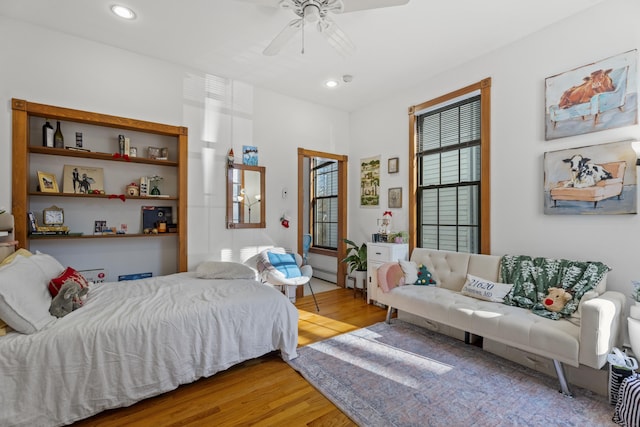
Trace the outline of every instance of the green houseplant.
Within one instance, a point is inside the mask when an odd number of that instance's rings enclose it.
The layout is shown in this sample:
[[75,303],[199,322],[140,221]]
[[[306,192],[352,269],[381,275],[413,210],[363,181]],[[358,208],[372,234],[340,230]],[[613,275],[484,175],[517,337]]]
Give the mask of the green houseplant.
[[341,261],[347,263],[350,276],[355,278],[357,288],[363,288],[366,281],[367,261],[367,249],[366,242],[359,246],[349,239],[343,239],[347,246],[347,256]]

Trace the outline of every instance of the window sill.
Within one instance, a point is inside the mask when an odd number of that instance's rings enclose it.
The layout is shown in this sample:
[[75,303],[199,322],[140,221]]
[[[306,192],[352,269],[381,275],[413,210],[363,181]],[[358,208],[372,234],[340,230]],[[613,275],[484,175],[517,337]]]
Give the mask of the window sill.
[[326,256],[337,257],[337,250],[326,249],[322,248],[313,248],[313,247],[309,249],[309,253],[313,253]]

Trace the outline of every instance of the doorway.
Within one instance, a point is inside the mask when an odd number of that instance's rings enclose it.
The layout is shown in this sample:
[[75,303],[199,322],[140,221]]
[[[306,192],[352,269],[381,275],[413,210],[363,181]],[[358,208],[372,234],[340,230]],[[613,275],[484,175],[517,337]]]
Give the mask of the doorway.
[[[343,240],[347,235],[347,178],[348,156],[298,148],[298,221],[297,240],[298,252],[303,254],[303,235],[312,234],[312,242],[308,253],[334,258],[335,264],[336,284],[341,287],[345,287],[346,265],[340,261],[346,257],[346,246]],[[317,159],[329,160],[337,163],[337,207],[335,224],[337,231],[335,248],[330,248],[313,244],[320,239],[313,238],[314,232],[318,232],[314,226],[313,217],[315,203],[312,185],[312,166]]]

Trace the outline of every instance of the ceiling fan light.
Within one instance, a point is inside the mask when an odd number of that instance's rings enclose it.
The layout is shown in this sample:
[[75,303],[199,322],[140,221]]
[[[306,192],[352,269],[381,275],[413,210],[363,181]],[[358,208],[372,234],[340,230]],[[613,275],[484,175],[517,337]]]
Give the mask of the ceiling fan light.
[[314,4],[311,4],[304,6],[303,13],[304,19],[309,23],[313,23],[318,22],[321,18],[320,14],[320,10],[318,6]]
[[124,19],[132,20],[136,18],[136,16],[135,12],[131,9],[121,5],[115,4],[111,6],[111,11],[116,15]]

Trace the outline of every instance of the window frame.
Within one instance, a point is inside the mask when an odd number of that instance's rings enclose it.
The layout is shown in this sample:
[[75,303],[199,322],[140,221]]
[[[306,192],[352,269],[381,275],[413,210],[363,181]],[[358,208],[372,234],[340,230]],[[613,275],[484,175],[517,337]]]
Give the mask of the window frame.
[[416,118],[424,110],[434,108],[449,103],[459,98],[472,96],[474,92],[479,92],[481,109],[480,152],[481,161],[480,178],[481,185],[480,190],[480,212],[479,225],[480,229],[479,248],[479,253],[486,254],[491,254],[490,205],[490,126],[491,78],[487,78],[478,82],[423,103],[408,107],[409,121],[409,207],[409,247],[412,251],[418,244],[418,183],[419,165],[417,151],[418,138]]
[[[339,197],[338,193],[339,169],[339,165],[337,161],[332,159],[313,157],[310,172],[310,204],[311,202],[310,212],[311,220],[310,220],[312,239],[313,237],[312,246],[313,248],[332,251],[337,251],[339,238],[338,231],[338,218],[334,221],[318,221],[315,214],[317,207],[318,200],[332,200],[332,203],[335,204],[336,216],[338,216],[338,207]],[[318,230],[319,224],[335,224],[334,228],[336,235],[336,247],[329,246],[318,245],[316,239],[319,233]],[[324,175],[333,174],[335,181],[335,194],[322,196],[317,196],[317,177],[322,172]],[[319,160],[323,160],[322,164],[318,165],[314,164]],[[334,169],[326,172],[321,171],[326,168],[330,168]]]

